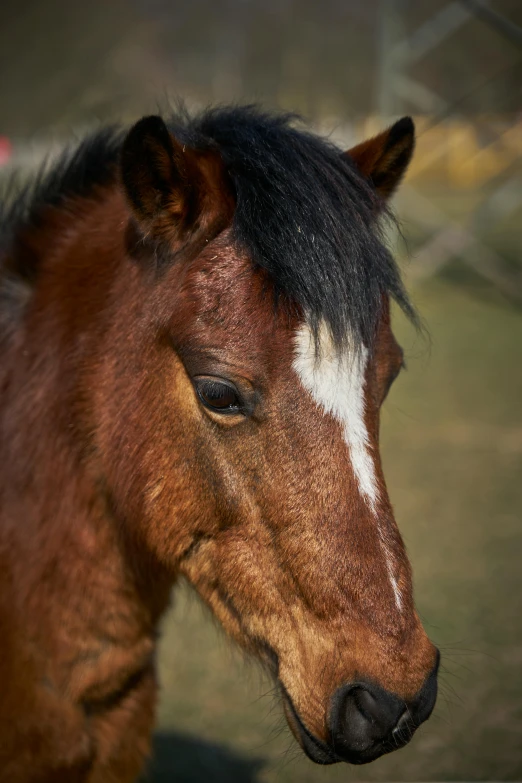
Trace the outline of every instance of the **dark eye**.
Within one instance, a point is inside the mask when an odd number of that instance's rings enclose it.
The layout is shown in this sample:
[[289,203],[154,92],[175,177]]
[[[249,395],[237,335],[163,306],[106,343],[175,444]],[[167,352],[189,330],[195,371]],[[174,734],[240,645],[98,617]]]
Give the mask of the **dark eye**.
[[387,397],[390,390],[394,382],[398,376],[400,372],[403,364],[395,369],[391,372],[386,380],[386,383],[381,397],[380,404],[382,405]]
[[208,378],[195,378],[195,387],[198,395],[202,403],[207,407],[217,412],[227,414],[242,412],[242,404],[238,394],[233,385],[225,381]]

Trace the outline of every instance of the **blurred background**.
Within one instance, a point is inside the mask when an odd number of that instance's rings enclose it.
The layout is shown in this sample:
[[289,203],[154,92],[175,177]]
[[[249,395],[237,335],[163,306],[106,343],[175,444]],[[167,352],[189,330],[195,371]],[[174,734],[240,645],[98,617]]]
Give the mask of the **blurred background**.
[[520,227],[522,219],[522,6],[521,0],[193,0],[4,0],[0,5],[0,185],[15,167],[28,174],[42,158],[101,122],[129,122],[180,97],[193,109],[215,102],[247,101],[301,113],[321,132],[347,147],[404,114],[414,115],[419,134],[416,158],[395,204],[403,237],[389,237],[403,263],[407,283],[430,334],[430,340],[418,338],[397,314],[395,328],[406,350],[408,369],[398,380],[383,410],[383,454],[390,492],[414,568],[417,605],[426,628],[443,653],[441,695],[434,715],[406,748],[365,767],[317,767],[306,761],[289,735],[270,684],[252,664],[245,664],[185,587],[175,593],[172,612],[165,621],[160,660],[161,690],[155,752],[145,779],[152,783],[209,781],[246,783],[362,781],[521,780],[522,776],[522,470],[522,272]]

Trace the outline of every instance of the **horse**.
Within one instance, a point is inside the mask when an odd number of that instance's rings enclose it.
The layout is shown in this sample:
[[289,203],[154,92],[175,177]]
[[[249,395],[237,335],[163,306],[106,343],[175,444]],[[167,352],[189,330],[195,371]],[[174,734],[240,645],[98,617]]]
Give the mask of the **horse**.
[[136,780],[150,752],[157,689],[156,658],[158,627],[178,578],[188,580],[231,637],[265,666],[276,682],[289,727],[306,755],[317,764],[365,763],[406,744],[435,706],[439,655],[423,628],[414,607],[411,570],[388,496],[379,455],[379,410],[404,360],[391,328],[390,303],[392,299],[415,321],[416,315],[382,234],[390,199],[406,170],[414,149],[414,125],[408,117],[346,152],[308,129],[298,118],[244,105],[141,118],[132,128],[103,127],[66,152],[10,198],[2,212],[0,264],[0,623],[1,629],[0,780],[12,782],[125,783]]

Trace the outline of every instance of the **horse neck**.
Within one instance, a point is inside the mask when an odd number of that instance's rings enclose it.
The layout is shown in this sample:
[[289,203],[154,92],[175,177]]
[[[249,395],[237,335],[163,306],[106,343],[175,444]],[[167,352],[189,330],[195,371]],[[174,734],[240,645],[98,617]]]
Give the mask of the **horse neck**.
[[0,473],[0,562],[9,549],[9,569],[22,571],[15,580],[24,585],[33,602],[46,599],[38,584],[51,568],[55,588],[66,591],[92,591],[93,579],[105,579],[101,593],[124,595],[130,610],[146,624],[155,623],[168,600],[169,577],[148,563],[146,553],[140,553],[126,537],[112,515],[90,430],[89,411],[85,380],[85,366],[96,357],[98,335],[104,330],[108,293],[124,262],[123,246],[127,212],[123,199],[114,185],[97,201],[73,203],[67,212],[51,209],[47,221],[41,221],[36,231],[20,238],[19,251],[38,254],[36,280],[21,317],[4,349],[0,381],[0,464],[6,467]]

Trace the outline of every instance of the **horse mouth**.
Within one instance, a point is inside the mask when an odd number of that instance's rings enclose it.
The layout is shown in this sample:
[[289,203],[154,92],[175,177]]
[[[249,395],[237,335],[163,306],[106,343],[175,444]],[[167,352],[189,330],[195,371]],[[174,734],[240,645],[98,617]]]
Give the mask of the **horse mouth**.
[[288,724],[295,738],[309,759],[320,765],[329,765],[340,762],[344,760],[338,756],[333,751],[326,743],[315,736],[310,732],[302,721],[288,693],[282,684],[280,683],[281,690],[283,698],[283,705]]

